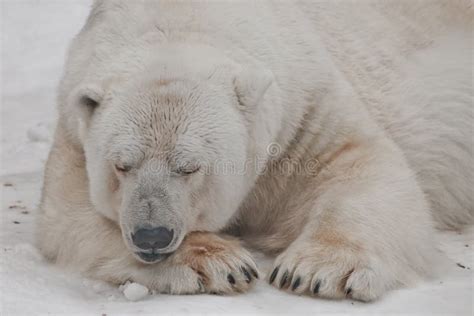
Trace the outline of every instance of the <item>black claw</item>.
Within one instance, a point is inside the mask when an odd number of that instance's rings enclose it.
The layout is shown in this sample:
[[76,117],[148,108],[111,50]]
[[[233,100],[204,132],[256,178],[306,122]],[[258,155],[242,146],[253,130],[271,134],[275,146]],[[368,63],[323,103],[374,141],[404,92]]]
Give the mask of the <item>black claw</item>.
[[348,288],[348,290],[347,288],[345,294],[348,295],[350,295],[352,291],[352,288]]
[[234,285],[236,282],[234,276],[232,274],[228,274],[227,279],[230,284]]
[[295,291],[299,286],[301,282],[301,278],[299,276],[295,281],[292,286],[292,291]]
[[288,272],[289,274],[288,270],[286,270],[283,275],[280,282],[280,288],[281,288],[286,285],[286,284],[288,280]]
[[248,271],[245,267],[241,267],[241,269],[246,278],[246,282],[249,283],[251,282],[252,278],[252,277]]
[[279,270],[279,266],[275,268],[272,273],[269,280],[269,283],[272,284],[275,279],[277,275]]
[[257,279],[259,279],[259,276],[256,270],[250,267],[251,268],[249,268],[253,276]]
[[318,294],[320,289],[321,283],[320,281],[317,281],[315,286],[313,290],[313,294]]

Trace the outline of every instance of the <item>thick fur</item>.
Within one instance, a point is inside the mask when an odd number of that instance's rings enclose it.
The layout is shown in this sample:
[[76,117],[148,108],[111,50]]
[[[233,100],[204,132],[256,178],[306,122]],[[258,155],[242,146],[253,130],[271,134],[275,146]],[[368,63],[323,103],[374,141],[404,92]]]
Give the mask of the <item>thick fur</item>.
[[[38,227],[38,243],[44,255],[59,264],[117,284],[131,279],[162,293],[225,293],[248,290],[257,276],[255,263],[238,241],[222,233],[236,234],[254,247],[277,256],[268,281],[283,289],[331,298],[375,299],[385,292],[429,274],[436,262],[434,227],[456,229],[473,222],[473,129],[471,40],[472,10],[468,1],[370,2],[236,2],[96,1],[87,22],[71,46],[59,94],[59,119],[53,147],[47,164]],[[147,224],[173,227],[176,237],[164,251],[173,255],[161,262],[152,264],[140,262],[130,237],[134,227]],[[182,167],[203,170],[187,176],[180,173]]]

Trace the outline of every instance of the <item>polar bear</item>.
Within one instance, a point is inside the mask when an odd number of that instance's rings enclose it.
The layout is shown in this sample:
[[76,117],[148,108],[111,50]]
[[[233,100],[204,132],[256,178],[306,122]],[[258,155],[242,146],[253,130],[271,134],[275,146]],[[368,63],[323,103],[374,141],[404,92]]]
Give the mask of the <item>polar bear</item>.
[[268,282],[285,291],[328,298],[351,298],[370,302],[388,291],[430,274],[438,255],[434,235],[435,227],[455,229],[473,222],[472,90],[469,33],[472,26],[470,12],[462,2],[431,1],[429,6],[418,4],[326,2],[187,2],[104,0],[95,2],[86,24],[71,45],[58,97],[59,116],[54,143],[46,167],[38,225],[38,244],[43,254],[58,265],[113,283],[135,281],[161,293],[231,293],[249,290],[259,276],[258,268],[244,244],[277,257],[267,275]]

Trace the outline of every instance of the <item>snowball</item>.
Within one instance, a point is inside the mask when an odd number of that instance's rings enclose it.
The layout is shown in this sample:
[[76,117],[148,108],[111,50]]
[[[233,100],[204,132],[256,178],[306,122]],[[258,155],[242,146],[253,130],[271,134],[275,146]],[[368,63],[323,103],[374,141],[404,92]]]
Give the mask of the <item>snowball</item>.
[[120,288],[123,292],[124,296],[129,300],[132,301],[137,301],[142,299],[147,296],[149,292],[148,288],[140,284],[136,283],[126,283],[126,284],[120,287]]

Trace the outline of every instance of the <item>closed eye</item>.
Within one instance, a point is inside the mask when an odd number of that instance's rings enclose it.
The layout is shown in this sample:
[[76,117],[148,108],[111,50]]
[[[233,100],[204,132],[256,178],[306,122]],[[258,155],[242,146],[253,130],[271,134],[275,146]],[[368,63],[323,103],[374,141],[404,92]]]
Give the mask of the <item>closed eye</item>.
[[176,173],[180,174],[181,175],[190,175],[196,173],[200,170],[200,167],[198,166],[190,166],[188,167],[182,167],[177,169]]
[[123,173],[125,173],[131,170],[131,167],[127,165],[117,164],[115,164],[115,168],[118,172]]

